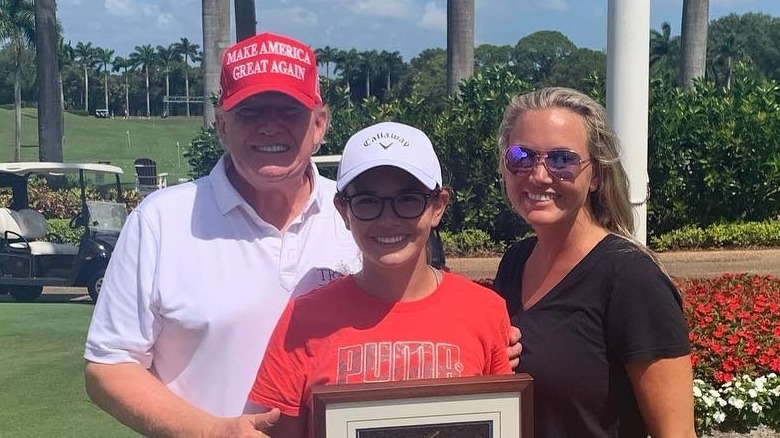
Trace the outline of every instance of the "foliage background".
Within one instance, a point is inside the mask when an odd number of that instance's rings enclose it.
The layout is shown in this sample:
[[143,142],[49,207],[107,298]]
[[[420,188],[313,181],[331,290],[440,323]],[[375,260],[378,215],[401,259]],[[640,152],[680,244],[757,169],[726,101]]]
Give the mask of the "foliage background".
[[[780,88],[774,80],[757,78],[756,72],[744,65],[735,70],[731,88],[722,88],[700,80],[691,91],[675,88],[668,78],[658,77],[652,81],[649,120],[649,157],[650,191],[648,214],[648,229],[650,238],[688,226],[704,227],[724,223],[772,221],[780,218]],[[446,97],[442,110],[433,113],[428,107],[426,99],[414,93],[404,100],[382,103],[370,97],[359,104],[348,98],[348,90],[333,84],[325,88],[325,95],[332,112],[332,123],[322,153],[337,153],[352,133],[377,121],[394,120],[416,125],[427,133],[434,144],[455,197],[442,224],[443,229],[452,232],[474,229],[485,230],[495,241],[509,242],[526,233],[529,228],[507,208],[499,178],[495,136],[505,107],[512,95],[531,90],[532,86],[520,80],[509,67],[493,65],[461,83],[459,95]],[[205,174],[218,157],[219,148],[216,138],[204,131],[192,144],[188,154],[194,177]],[[603,78],[591,76],[592,93],[596,99],[603,100]]]

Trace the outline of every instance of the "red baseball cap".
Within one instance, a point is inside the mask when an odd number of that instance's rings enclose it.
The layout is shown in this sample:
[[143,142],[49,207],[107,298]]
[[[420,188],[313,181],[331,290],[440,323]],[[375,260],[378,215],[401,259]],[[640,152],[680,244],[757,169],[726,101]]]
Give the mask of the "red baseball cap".
[[322,103],[319,88],[319,79],[315,54],[310,47],[294,39],[272,33],[264,32],[239,42],[227,49],[223,56],[220,85],[221,89],[220,106],[226,111],[231,109],[244,100],[259,93],[270,91],[282,92],[294,98],[311,110]]

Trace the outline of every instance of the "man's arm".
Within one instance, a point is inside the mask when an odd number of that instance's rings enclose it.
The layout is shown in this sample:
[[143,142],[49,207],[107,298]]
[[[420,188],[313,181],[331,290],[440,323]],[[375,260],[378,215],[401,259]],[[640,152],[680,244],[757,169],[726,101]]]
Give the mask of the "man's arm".
[[188,403],[167,388],[146,369],[137,363],[103,364],[87,361],[85,368],[85,381],[87,393],[93,402],[125,425],[137,432],[151,438],[198,437],[210,438],[233,437],[268,437],[260,431],[266,430],[278,420],[280,414],[277,409],[266,413],[229,418],[216,417]]

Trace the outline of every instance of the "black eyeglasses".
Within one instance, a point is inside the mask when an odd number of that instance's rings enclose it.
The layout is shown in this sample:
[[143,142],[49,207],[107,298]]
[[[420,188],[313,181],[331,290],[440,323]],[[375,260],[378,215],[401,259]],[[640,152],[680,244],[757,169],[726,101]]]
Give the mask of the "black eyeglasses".
[[556,149],[550,150],[543,154],[526,146],[520,145],[513,145],[506,150],[504,162],[507,170],[513,174],[526,173],[533,171],[541,159],[545,168],[551,176],[557,179],[572,181],[587,167],[580,164],[586,163],[590,164],[590,159],[582,159],[576,152],[566,149]]
[[425,210],[429,199],[439,195],[440,190],[435,190],[427,193],[415,192],[402,193],[392,197],[384,197],[368,194],[358,194],[351,196],[341,196],[341,199],[348,204],[350,209],[355,217],[360,220],[374,220],[382,215],[386,202],[390,202],[391,208],[396,215],[404,219],[414,219],[421,216]]

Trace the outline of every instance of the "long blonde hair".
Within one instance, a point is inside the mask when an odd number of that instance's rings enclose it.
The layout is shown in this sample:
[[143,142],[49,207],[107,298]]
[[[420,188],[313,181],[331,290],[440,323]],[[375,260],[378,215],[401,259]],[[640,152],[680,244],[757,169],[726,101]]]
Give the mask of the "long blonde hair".
[[633,241],[634,223],[629,197],[628,178],[619,156],[619,141],[615,133],[608,124],[604,108],[590,97],[573,89],[557,87],[550,87],[523,94],[514,96],[506,108],[498,133],[497,151],[499,165],[503,166],[504,156],[512,130],[518,118],[528,111],[560,108],[569,110],[581,116],[587,131],[589,153],[595,176],[599,182],[597,189],[590,194],[588,208],[594,219],[604,229]]

